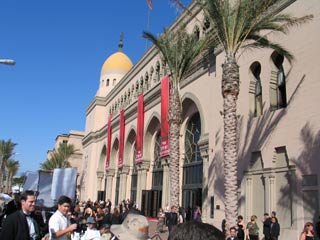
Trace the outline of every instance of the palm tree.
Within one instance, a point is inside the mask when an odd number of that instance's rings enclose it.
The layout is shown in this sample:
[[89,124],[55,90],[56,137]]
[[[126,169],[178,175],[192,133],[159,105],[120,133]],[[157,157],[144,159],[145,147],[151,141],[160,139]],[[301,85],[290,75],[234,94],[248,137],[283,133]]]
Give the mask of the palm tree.
[[157,38],[152,34],[148,32],[143,32],[143,37],[150,40],[153,43],[160,53],[163,60],[168,67],[170,72],[169,112],[168,114],[170,131],[170,159],[169,163],[170,179],[170,201],[171,205],[179,205],[179,166],[180,148],[179,150],[180,129],[182,118],[182,109],[180,95],[180,83],[186,76],[186,74],[194,60],[199,55],[206,44],[206,40],[199,40],[195,34],[190,34],[185,30],[185,26],[181,26],[178,30],[174,31],[164,30],[164,33]]
[[6,190],[7,188],[7,192],[9,192],[11,191],[13,178],[17,172],[20,166],[19,161],[10,159],[6,162],[6,168],[8,172],[7,185]]
[[62,142],[64,143],[60,143],[58,149],[53,151],[49,159],[48,159],[44,162],[40,164],[41,169],[43,170],[50,171],[55,169],[56,168],[66,168],[71,167],[69,160],[69,158],[78,150],[76,150],[74,145],[73,144],[69,144]]
[[5,171],[6,162],[14,155],[14,149],[17,144],[13,142],[9,139],[8,141],[2,140],[0,140],[0,189],[2,189],[3,185],[3,175]]

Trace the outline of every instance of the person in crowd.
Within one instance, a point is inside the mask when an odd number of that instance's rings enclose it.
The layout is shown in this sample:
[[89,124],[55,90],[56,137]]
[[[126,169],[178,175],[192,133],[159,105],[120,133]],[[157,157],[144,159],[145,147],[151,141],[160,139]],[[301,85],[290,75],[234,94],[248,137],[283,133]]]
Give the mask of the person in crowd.
[[178,219],[177,208],[176,206],[172,206],[171,208],[171,212],[166,215],[168,229],[170,234],[171,230],[172,232],[173,227],[177,225],[178,223]]
[[49,220],[49,227],[50,239],[69,240],[72,232],[77,229],[77,224],[70,224],[70,220],[68,216],[72,202],[72,200],[67,196],[62,195],[58,200],[58,208],[54,214],[53,214]]
[[307,222],[304,226],[302,233],[300,235],[300,239],[298,240],[315,240],[314,229],[314,227],[312,223],[311,222]]
[[97,210],[95,217],[95,218],[97,225],[97,229],[100,229],[100,226],[102,226],[104,217],[104,213],[100,207],[98,207]]
[[110,240],[112,237],[112,235],[110,231],[110,225],[106,224],[103,224],[100,229],[101,240]]
[[178,225],[170,232],[168,240],[224,240],[225,238],[224,234],[218,229],[211,225],[206,223],[198,222],[194,221],[190,221],[190,222],[183,223]]
[[165,214],[162,208],[160,208],[158,214],[157,218],[158,218],[157,226],[157,230],[158,232],[162,232],[164,231],[165,219]]
[[200,221],[202,221],[201,218],[201,214],[202,216],[201,210],[199,206],[196,206],[193,216],[193,220],[196,221],[202,222]]
[[13,193],[13,199],[9,201],[7,205],[6,206],[5,211],[5,215],[7,216],[13,213],[21,208],[21,204],[19,200],[19,194],[17,193]]
[[109,213],[109,208],[105,207],[104,210],[104,215],[103,222],[104,226],[106,224],[111,225],[112,223],[112,216],[110,212]]
[[109,198],[106,203],[106,207],[108,208],[109,212],[110,214],[111,212],[111,210],[112,204]]
[[230,230],[230,237],[227,238],[227,240],[238,240],[237,235],[237,229],[235,227],[231,227]]
[[246,226],[242,215],[239,215],[237,218],[238,233],[237,234],[239,240],[243,239],[244,240],[245,238]]
[[88,217],[87,220],[86,225],[87,223],[87,229],[83,236],[82,235],[81,240],[100,240],[101,238],[100,232],[96,227],[96,222],[94,218],[95,217]]
[[121,224],[121,218],[118,208],[114,208],[114,210],[112,216],[111,223],[114,224]]
[[128,206],[130,205],[124,204],[122,210],[121,214],[120,215],[120,225],[126,217],[129,211],[130,210]]
[[317,236],[319,240],[320,240],[320,215],[319,217],[315,227],[316,233]]
[[271,240],[278,240],[278,238],[280,234],[280,224],[278,223],[278,219],[276,217],[272,217],[271,219],[270,234]]
[[246,233],[248,240],[258,240],[259,238],[259,228],[256,221],[257,220],[257,216],[256,215],[252,215],[250,219],[250,222],[248,222],[246,230],[247,230],[247,235]]
[[186,221],[191,221],[192,219],[192,211],[191,207],[187,207],[186,212]]
[[237,239],[240,240],[244,240],[245,238],[245,233],[243,229],[243,225],[239,224],[241,225],[238,224]]
[[271,219],[268,213],[264,213],[263,229],[263,233],[265,238],[263,239],[268,240],[270,240],[271,236],[270,234],[271,230],[270,232],[271,226]]
[[111,239],[126,240],[145,240],[149,239],[148,234],[149,229],[149,225],[148,220],[144,216],[136,214],[130,213],[126,216],[126,217],[122,224],[114,225],[112,225],[110,231],[115,236]]
[[32,214],[35,210],[35,205],[36,197],[34,191],[25,191],[20,195],[21,210],[16,211],[7,216],[4,222],[3,227],[0,233],[0,239],[7,240],[36,240],[40,239],[40,235],[38,226],[36,222],[33,218]]
[[95,217],[93,209],[91,207],[88,207],[85,209],[84,216],[87,220],[88,217]]

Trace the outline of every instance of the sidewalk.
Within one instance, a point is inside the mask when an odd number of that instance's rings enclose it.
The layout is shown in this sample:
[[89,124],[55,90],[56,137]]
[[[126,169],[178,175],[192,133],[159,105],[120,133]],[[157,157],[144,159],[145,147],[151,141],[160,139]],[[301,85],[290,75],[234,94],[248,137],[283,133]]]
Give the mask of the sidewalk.
[[[151,237],[155,235],[157,224],[157,220],[153,220],[152,219],[148,220],[149,222],[149,236]],[[167,227],[164,227],[165,231],[164,232],[159,234],[162,240],[166,240],[168,239],[168,235],[169,235]]]

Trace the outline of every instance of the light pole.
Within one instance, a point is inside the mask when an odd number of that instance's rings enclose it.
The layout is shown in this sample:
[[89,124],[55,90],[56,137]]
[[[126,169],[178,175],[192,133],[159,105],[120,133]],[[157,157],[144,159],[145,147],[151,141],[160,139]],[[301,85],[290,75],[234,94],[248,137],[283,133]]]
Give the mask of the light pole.
[[0,64],[11,65],[15,65],[16,63],[14,60],[10,59],[0,59]]

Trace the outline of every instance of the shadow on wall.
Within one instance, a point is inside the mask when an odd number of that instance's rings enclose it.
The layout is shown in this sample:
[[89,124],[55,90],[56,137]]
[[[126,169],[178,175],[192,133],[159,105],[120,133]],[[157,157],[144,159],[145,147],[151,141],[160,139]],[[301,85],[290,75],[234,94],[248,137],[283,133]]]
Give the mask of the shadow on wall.
[[[261,149],[264,144],[265,145],[281,120],[291,108],[293,102],[299,91],[298,91],[304,81],[306,76],[304,74],[300,79],[292,94],[288,100],[286,108],[280,109],[272,112],[269,106],[267,109],[264,103],[263,107],[263,114],[259,117],[246,119],[242,116],[239,117],[238,126],[238,139],[242,136],[240,145],[238,147],[238,178],[240,183],[243,178],[244,172],[248,170],[253,163],[251,162],[252,152]],[[214,187],[214,194],[216,198],[224,199],[224,184],[223,151],[217,150],[214,157],[210,162],[208,171],[209,173],[208,185]],[[215,138],[215,147],[218,149],[222,149],[223,145],[223,131],[218,128]],[[244,205],[245,199],[243,193],[239,199],[239,206]]]
[[[309,123],[306,123],[302,128],[300,134],[300,140],[303,144],[303,148],[301,153],[297,159],[290,159],[295,166],[298,173],[301,173],[295,175],[296,179],[296,183],[301,186],[301,191],[293,191],[289,187],[285,186],[280,189],[281,193],[284,197],[279,200],[278,204],[283,207],[287,207],[290,198],[298,205],[302,204],[304,212],[304,221],[317,222],[319,215],[319,210],[318,183],[317,177],[318,169],[318,165],[320,153],[320,131],[313,133],[312,129]],[[287,174],[288,180],[294,176],[288,175]]]

